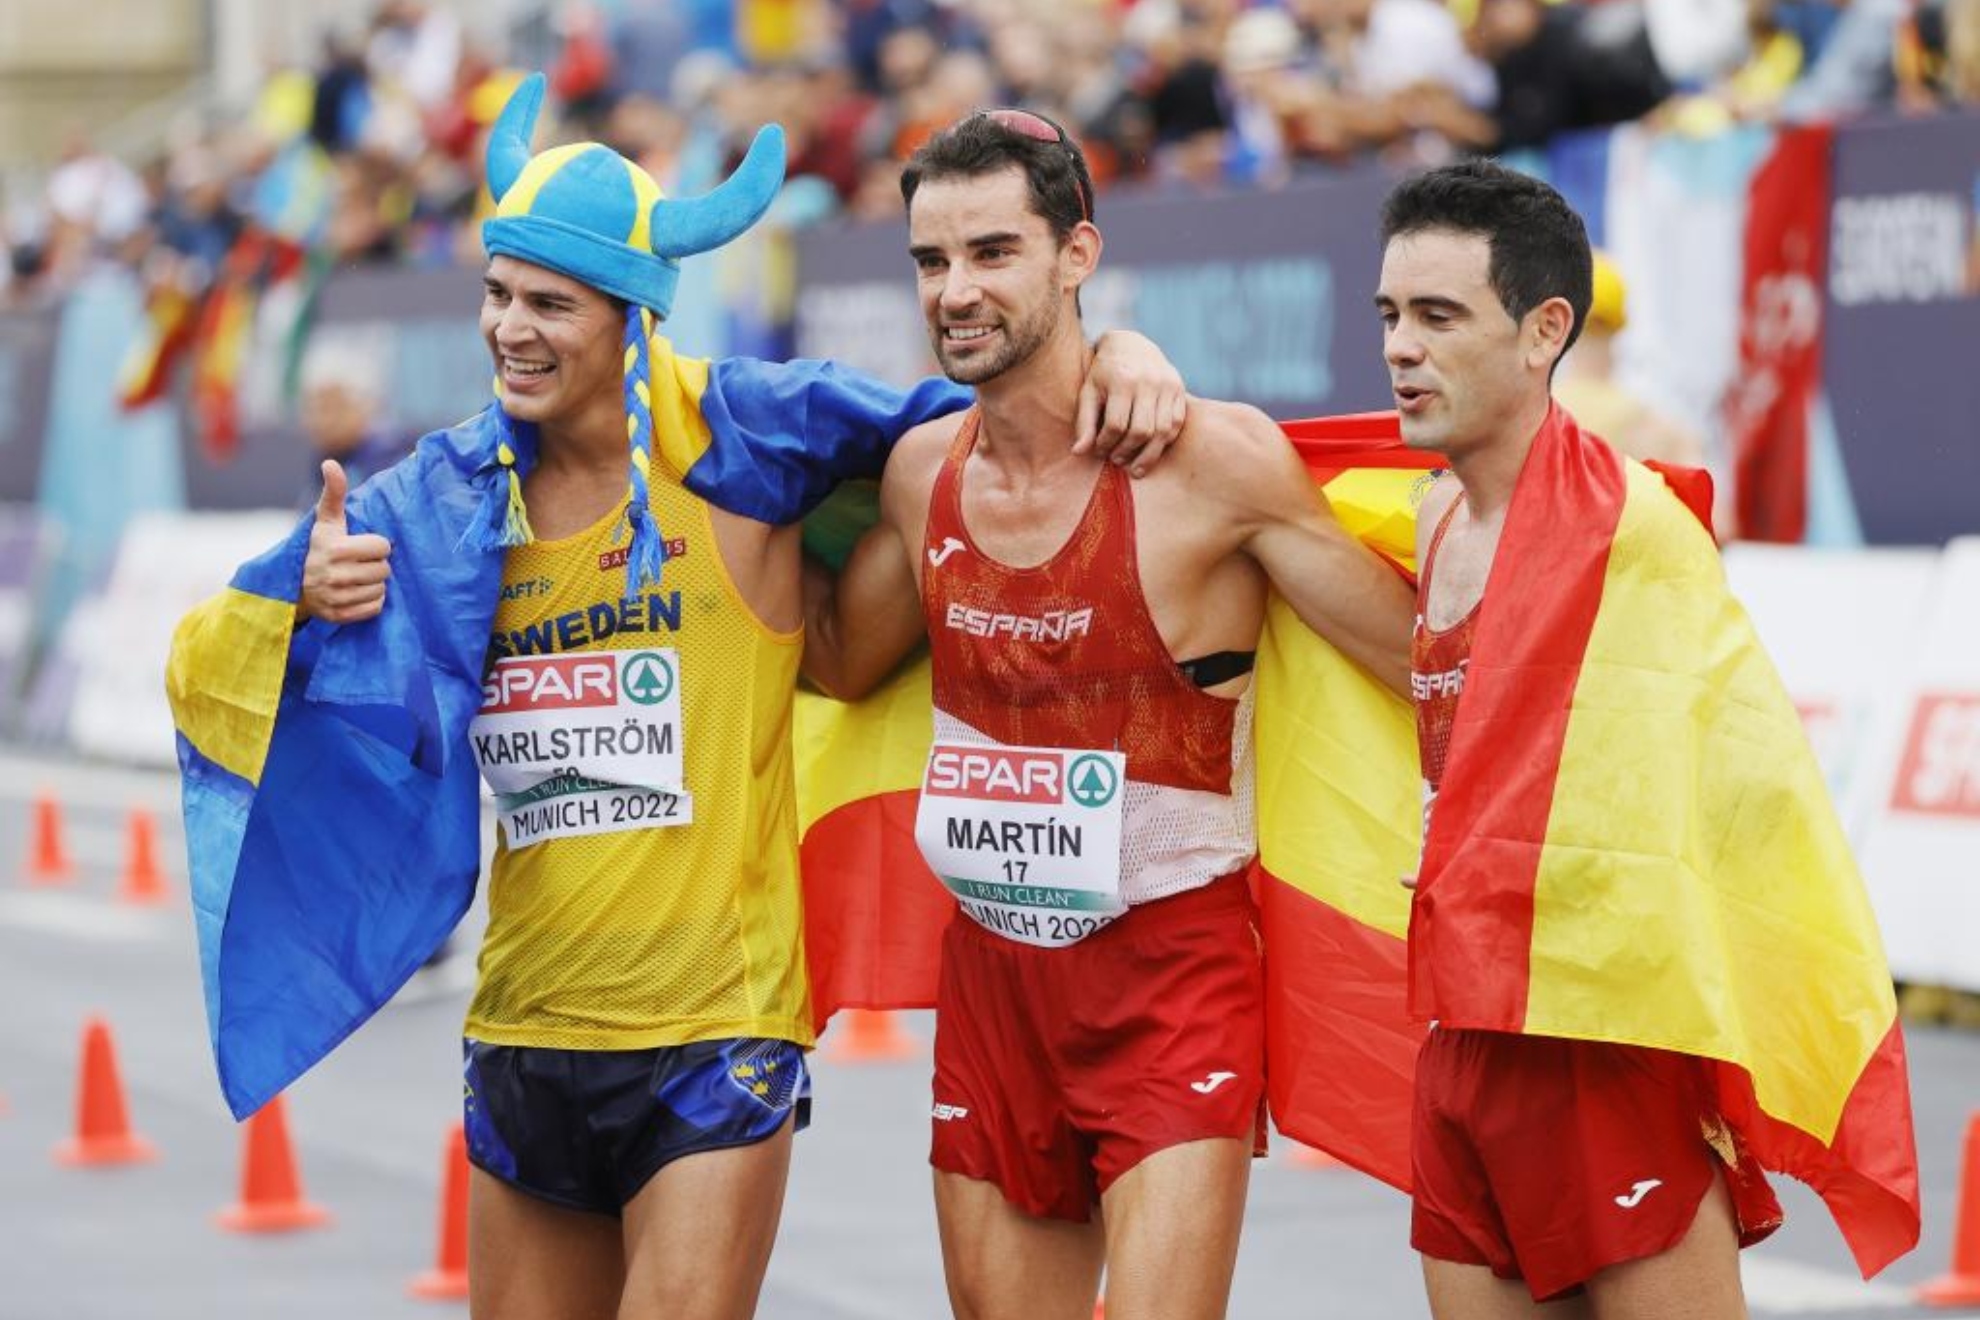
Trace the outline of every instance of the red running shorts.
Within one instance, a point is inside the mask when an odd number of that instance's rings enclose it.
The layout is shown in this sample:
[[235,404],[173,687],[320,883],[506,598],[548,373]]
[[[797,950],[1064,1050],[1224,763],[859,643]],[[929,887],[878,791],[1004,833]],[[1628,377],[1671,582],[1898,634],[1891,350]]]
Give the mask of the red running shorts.
[[938,990],[931,1161],[936,1169],[994,1183],[1009,1202],[1029,1215],[1085,1222],[1102,1193],[1143,1159],[1170,1146],[1204,1138],[1239,1138],[1264,1151],[1264,1034],[1262,953],[1255,906],[1241,873],[1132,908],[1111,924],[1069,948],[1045,949],[1010,941],[959,915],[947,928]]
[[1659,1255],[1683,1239],[1715,1177],[1725,1174],[1744,1246],[1760,1241],[1782,1223],[1781,1209],[1763,1174],[1716,1112],[1709,1063],[1691,1056],[1633,1046],[1441,1027],[1430,1032],[1419,1055],[1413,1118],[1413,1247],[1432,1259],[1488,1266],[1501,1278],[1523,1280],[1537,1302],[1572,1294],[1606,1266]]

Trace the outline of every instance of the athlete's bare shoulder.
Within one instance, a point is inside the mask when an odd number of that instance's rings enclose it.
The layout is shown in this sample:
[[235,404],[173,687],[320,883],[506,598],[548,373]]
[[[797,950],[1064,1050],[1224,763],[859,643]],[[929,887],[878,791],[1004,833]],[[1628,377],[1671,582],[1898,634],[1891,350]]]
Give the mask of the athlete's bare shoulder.
[[1446,469],[1432,474],[1418,507],[1416,521],[1416,557],[1420,569],[1436,527],[1462,492],[1462,486],[1454,473]]
[[903,538],[913,543],[921,535],[936,475],[952,446],[965,414],[959,412],[918,424],[903,435],[891,452],[884,472],[881,489],[881,512],[883,520],[897,529]]
[[1158,478],[1165,473],[1199,491],[1245,503],[1284,479],[1299,464],[1296,453],[1278,424],[1257,407],[1237,402],[1191,397],[1186,425],[1174,446],[1144,480]]
[[890,454],[883,479],[885,488],[905,493],[916,491],[925,493],[956,437],[966,413],[956,412],[921,423],[903,434]]

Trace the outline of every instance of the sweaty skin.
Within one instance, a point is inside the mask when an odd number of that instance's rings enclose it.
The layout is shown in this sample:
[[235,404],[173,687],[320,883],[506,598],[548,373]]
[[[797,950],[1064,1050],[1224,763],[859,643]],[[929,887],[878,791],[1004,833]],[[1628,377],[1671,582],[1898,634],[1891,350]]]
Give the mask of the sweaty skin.
[[[1100,257],[1101,234],[1086,220],[1061,239],[1032,207],[1025,177],[1015,164],[997,173],[921,181],[910,206],[910,248],[932,344],[946,374],[978,386],[981,430],[960,474],[961,517],[978,551],[1010,567],[1036,566],[1052,558],[1074,533],[1102,475],[1098,460],[1066,451],[1086,370],[1075,297]],[[1324,507],[1292,445],[1265,415],[1242,405],[1191,399],[1183,439],[1160,467],[1130,486],[1140,590],[1171,659],[1256,650],[1270,583],[1302,617],[1399,692],[1406,690],[1412,602],[1402,579],[1346,533]],[[1105,1260],[1107,1311],[1120,1320],[1208,1320],[1226,1313],[1252,1153],[1249,1141],[1222,1136],[1179,1142],[1144,1157],[1103,1192],[1099,1219],[1082,1224],[1029,1215],[1007,1200],[997,1183],[938,1168],[934,1179],[946,1274],[956,1314],[974,1320],[1071,1320],[1089,1314]],[[855,698],[877,685],[923,637],[922,560],[953,547],[923,547],[932,487],[962,422],[954,417],[915,428],[895,448],[882,481],[880,522],[858,542],[839,578],[807,563],[805,673],[828,694]],[[1208,690],[1232,698],[1250,684],[1248,673]],[[1027,1262],[1022,1273],[1002,1268],[1012,1258]]]
[[[1575,314],[1565,297],[1548,297],[1516,319],[1506,309],[1490,278],[1491,247],[1485,234],[1429,229],[1396,235],[1385,250],[1375,303],[1384,327],[1383,349],[1406,443],[1447,457],[1453,474],[1435,483],[1418,512],[1418,564],[1445,513],[1463,496],[1442,540],[1422,611],[1430,628],[1455,626],[1483,597],[1518,477],[1551,404],[1551,373],[1573,330]],[[1740,1284],[1735,1217],[1725,1182],[1716,1180],[1683,1238],[1661,1254],[1610,1266],[1588,1279],[1586,1295],[1538,1305],[1522,1283],[1496,1277],[1488,1266],[1422,1256],[1426,1292],[1435,1320],[1647,1320],[1675,1316],[1738,1320],[1747,1315]]]

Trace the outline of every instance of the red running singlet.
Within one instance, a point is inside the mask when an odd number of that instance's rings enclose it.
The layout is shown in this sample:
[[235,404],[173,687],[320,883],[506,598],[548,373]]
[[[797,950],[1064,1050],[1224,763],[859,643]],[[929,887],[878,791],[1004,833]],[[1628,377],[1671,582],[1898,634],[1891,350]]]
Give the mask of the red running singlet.
[[1426,798],[1426,835],[1428,802],[1440,785],[1469,661],[1481,601],[1448,629],[1433,629],[1426,620],[1436,557],[1450,523],[1464,497],[1460,494],[1439,522],[1425,555],[1418,591],[1418,605],[1411,645],[1411,678],[1422,772],[1428,791]]
[[1102,462],[1087,506],[1067,542],[1043,564],[1019,568],[992,559],[971,538],[962,514],[962,473],[979,435],[980,412],[969,411],[933,484],[925,534],[922,595],[931,649],[937,742],[1117,750],[1127,757],[1121,893],[1130,904],[1192,889],[1247,865],[1256,851],[1250,780],[1250,701],[1205,694],[1180,671],[1158,632],[1138,578],[1133,493],[1126,473]]

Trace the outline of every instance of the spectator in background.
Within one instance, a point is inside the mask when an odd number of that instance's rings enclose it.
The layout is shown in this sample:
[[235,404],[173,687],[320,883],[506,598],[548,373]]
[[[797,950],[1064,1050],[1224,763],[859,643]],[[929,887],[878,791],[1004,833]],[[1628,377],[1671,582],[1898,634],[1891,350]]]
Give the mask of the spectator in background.
[[97,149],[80,127],[71,131],[60,162],[48,180],[45,199],[49,223],[48,243],[43,259],[48,275],[59,285],[68,284],[84,272],[92,261],[120,247],[143,231],[152,202],[141,179],[129,166]]
[[1899,30],[1911,11],[1911,0],[1846,0],[1819,58],[1815,60],[1804,78],[1786,93],[1779,106],[1779,117],[1792,123],[1857,114],[1891,100],[1897,85],[1895,61]]
[[1929,112],[1943,106],[1980,106],[1980,0],[1934,0],[1920,5],[1901,28],[1896,53],[1896,72],[1900,105],[1916,112]]
[[1673,90],[1652,52],[1639,8],[1627,0],[1612,0],[1593,8],[1547,4],[1542,0],[1482,0],[1466,38],[1473,53],[1490,63],[1497,83],[1497,96],[1489,115],[1480,115],[1451,90],[1420,91],[1407,110],[1415,125],[1437,129],[1459,144],[1494,153],[1543,146],[1555,135],[1570,130],[1598,127],[1638,119],[1663,102]]
[[412,450],[412,438],[388,424],[384,414],[384,370],[376,354],[351,341],[316,338],[305,351],[300,370],[299,420],[310,445],[301,504],[314,505],[321,487],[320,469],[324,459],[334,459],[343,466],[351,489],[406,456]]
[[1717,90],[1718,98],[1738,119],[1768,119],[1789,88],[1797,81],[1808,63],[1809,50],[1786,16],[1792,6],[1777,0],[1749,0],[1747,11],[1748,52],[1742,64],[1729,75]]
[[[1616,340],[1628,324],[1626,283],[1612,261],[1598,250],[1593,261],[1592,295],[1580,335],[1563,360],[1552,393],[1583,428],[1630,457],[1698,468],[1707,466],[1703,440],[1697,432],[1624,384],[1618,374]],[[1724,528],[1730,507],[1722,513],[1715,511],[1715,523]]]
[[1160,179],[1213,187],[1221,180],[1227,135],[1231,126],[1218,66],[1221,49],[1213,45],[1207,25],[1187,20],[1176,7],[1157,0],[1142,0],[1125,19],[1122,33],[1144,58],[1142,89],[1149,109],[1155,146],[1152,172]]
[[[1465,48],[1463,31],[1449,8],[1438,0],[1302,0],[1296,10],[1310,28],[1338,93],[1339,135],[1346,146],[1378,149],[1409,141],[1420,132],[1410,111],[1418,94],[1448,95],[1475,112],[1489,111],[1495,96],[1495,80],[1489,65]],[[1440,136],[1433,134],[1412,153],[1424,159],[1449,154]]]
[[160,244],[196,262],[207,274],[217,270],[240,234],[243,222],[230,197],[232,179],[220,147],[200,142],[174,154],[166,167],[164,188],[151,218]]
[[1263,8],[1244,11],[1225,29],[1220,66],[1230,121],[1223,175],[1225,181],[1242,186],[1274,186],[1289,178],[1293,156],[1336,144],[1331,135],[1317,143],[1311,137],[1323,107],[1321,87],[1295,21],[1282,9]]
[[1123,73],[1113,21],[1102,10],[1078,10],[1056,27],[1055,66],[1059,72],[1061,100],[1069,119],[1080,126],[1080,135],[1097,185],[1103,189],[1113,180],[1145,177],[1152,167],[1156,138],[1155,118],[1145,98],[1134,90]]

